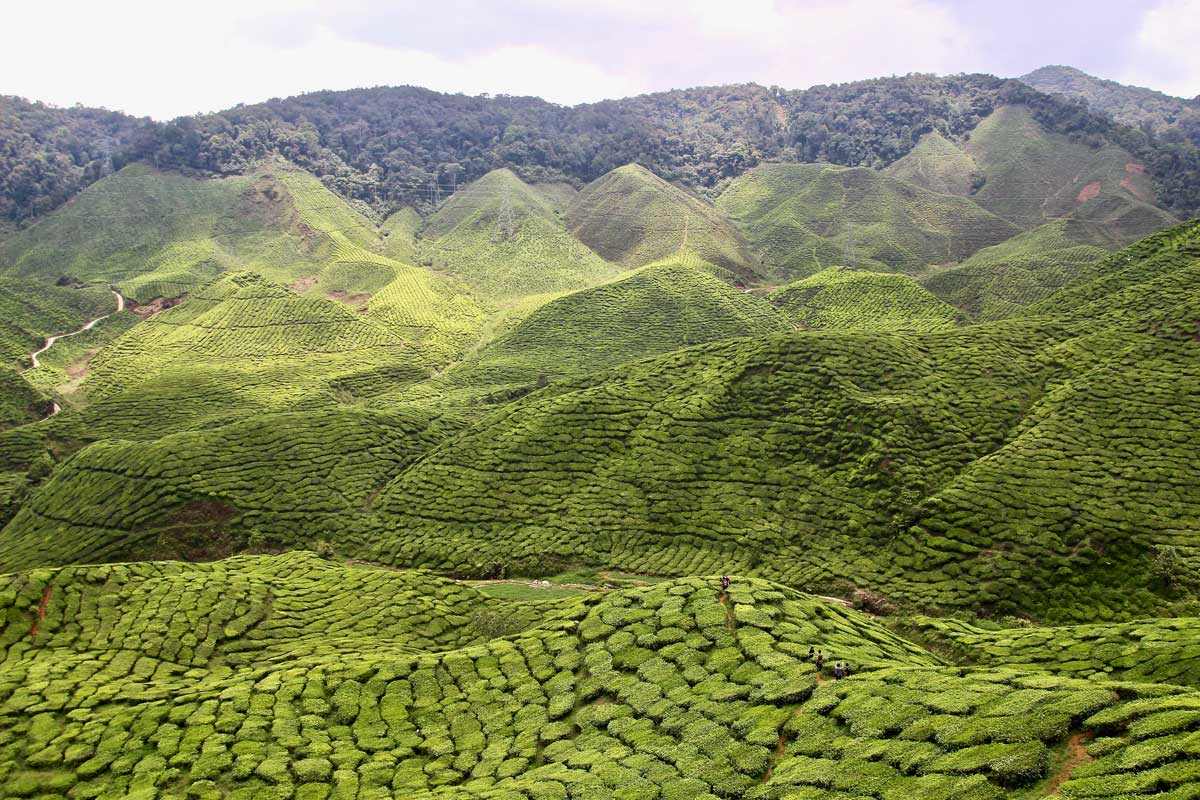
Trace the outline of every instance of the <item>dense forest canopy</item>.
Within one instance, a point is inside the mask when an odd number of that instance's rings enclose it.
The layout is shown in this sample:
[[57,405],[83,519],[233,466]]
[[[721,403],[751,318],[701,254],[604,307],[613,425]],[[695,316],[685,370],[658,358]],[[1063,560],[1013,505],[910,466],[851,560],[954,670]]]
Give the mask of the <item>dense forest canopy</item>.
[[506,165],[528,181],[566,181],[580,186],[623,164],[636,162],[671,180],[701,191],[720,189],[729,179],[764,161],[828,162],[840,165],[882,167],[903,156],[930,129],[959,138],[1000,105],[1022,103],[1048,128],[1092,144],[1117,143],[1147,163],[1165,207],[1185,217],[1200,211],[1200,125],[1188,129],[1123,126],[1080,100],[1044,94],[1019,81],[984,75],[912,75],[795,90],[751,84],[687,89],[568,107],[531,97],[447,95],[415,87],[392,87],[320,92],[161,123],[85,108],[57,109],[12,98],[0,98],[0,216],[19,223],[49,211],[113,167],[140,158],[161,167],[208,174],[236,174],[261,157],[276,152],[318,176],[330,188],[385,213],[403,205],[431,205],[461,184]]

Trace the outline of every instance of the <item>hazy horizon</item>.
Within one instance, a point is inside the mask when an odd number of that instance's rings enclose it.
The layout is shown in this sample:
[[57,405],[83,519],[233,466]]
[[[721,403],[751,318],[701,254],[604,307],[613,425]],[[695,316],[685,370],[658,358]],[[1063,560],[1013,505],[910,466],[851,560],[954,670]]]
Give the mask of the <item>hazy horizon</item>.
[[53,37],[14,37],[0,53],[0,91],[65,107],[78,103],[163,119],[322,90],[412,85],[450,93],[529,95],[568,105],[697,86],[756,83],[793,89],[908,73],[987,73],[1014,78],[1044,65],[1069,65],[1100,77],[1188,98],[1200,93],[1200,53],[1191,43],[1200,39],[1200,0],[1153,0],[1119,3],[1066,0],[1052,5],[1023,0],[1001,5],[970,0],[820,0],[748,0],[734,8],[716,0],[662,4],[617,0],[517,0],[502,7],[479,0],[444,0],[436,16],[417,3],[349,0],[335,10],[316,0],[214,0],[201,15],[172,10],[146,0],[118,0],[106,4],[24,5],[4,13],[10,30],[54,31]]

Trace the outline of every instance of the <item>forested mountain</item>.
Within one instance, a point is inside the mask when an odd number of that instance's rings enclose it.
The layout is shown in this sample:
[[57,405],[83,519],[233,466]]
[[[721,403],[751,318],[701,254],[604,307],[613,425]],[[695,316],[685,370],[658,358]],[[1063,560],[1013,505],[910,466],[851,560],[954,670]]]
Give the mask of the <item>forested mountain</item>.
[[1200,97],[1188,99],[1171,96],[1152,89],[1121,84],[1115,81],[1098,78],[1073,67],[1056,65],[1042,67],[1021,77],[1021,81],[1042,92],[1084,100],[1091,109],[1111,115],[1118,122],[1159,133],[1178,127],[1195,141],[1200,127]]
[[764,161],[814,162],[882,168],[908,153],[927,132],[960,139],[999,106],[1022,104],[1047,129],[1092,146],[1117,143],[1144,161],[1154,178],[1164,207],[1186,217],[1200,207],[1200,193],[1192,177],[1200,173],[1197,140],[1122,127],[1078,101],[1048,96],[1019,81],[984,75],[938,76],[915,74],[799,90],[750,84],[680,90],[568,107],[529,97],[447,95],[411,86],[318,92],[159,124],[89,109],[52,109],[11,98],[4,100],[7,124],[0,125],[0,152],[18,152],[21,164],[44,162],[57,165],[46,178],[32,179],[19,172],[4,185],[0,208],[10,220],[22,220],[55,207],[114,165],[139,158],[159,166],[223,175],[239,174],[264,156],[277,152],[315,175],[342,195],[386,212],[407,204],[433,204],[461,184],[507,166],[529,182],[566,181],[580,186],[626,163],[639,163],[666,179],[699,190],[718,191],[729,179]]

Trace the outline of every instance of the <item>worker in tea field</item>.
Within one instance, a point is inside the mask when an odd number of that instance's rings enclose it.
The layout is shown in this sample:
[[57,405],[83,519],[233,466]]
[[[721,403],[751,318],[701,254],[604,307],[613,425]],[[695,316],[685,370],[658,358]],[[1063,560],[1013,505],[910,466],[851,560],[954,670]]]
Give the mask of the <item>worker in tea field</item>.
[[813,661],[815,657],[815,648],[811,644],[808,653],[808,660]]
[[841,662],[835,663],[834,672],[834,676],[836,680],[840,680],[844,675],[844,671]]
[[816,671],[819,673],[823,671],[824,659],[823,651],[818,649],[816,659]]
[[728,576],[722,576],[721,581],[722,590],[724,593],[728,593],[729,588],[731,581]]

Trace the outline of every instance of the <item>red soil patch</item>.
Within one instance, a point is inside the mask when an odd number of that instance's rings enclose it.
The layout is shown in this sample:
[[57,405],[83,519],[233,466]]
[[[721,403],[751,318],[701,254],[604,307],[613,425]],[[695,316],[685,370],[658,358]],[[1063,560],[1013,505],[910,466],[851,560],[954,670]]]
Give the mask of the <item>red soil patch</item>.
[[1146,169],[1144,165],[1139,163],[1131,163],[1124,164],[1125,171],[1132,174],[1142,175],[1146,174]]
[[43,591],[40,603],[34,620],[31,625],[30,636],[32,642],[36,637],[39,622],[45,617],[47,608],[52,592],[52,587],[48,586]]
[[317,276],[306,276],[298,279],[289,284],[289,288],[293,291],[299,293],[303,292],[319,282]]
[[1093,182],[1086,185],[1078,194],[1077,199],[1080,203],[1084,203],[1098,196],[1103,185],[1099,182]]
[[1069,737],[1067,745],[1068,752],[1067,757],[1056,774],[1052,776],[1042,793],[1043,796],[1059,796],[1061,785],[1066,782],[1077,768],[1092,759],[1086,751],[1086,744],[1093,735],[1089,733],[1076,733]]
[[1120,185],[1132,194],[1142,200],[1149,200],[1144,193],[1135,183],[1131,177],[1125,177],[1120,181]]

